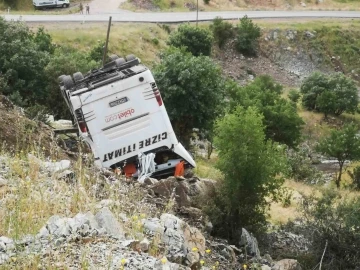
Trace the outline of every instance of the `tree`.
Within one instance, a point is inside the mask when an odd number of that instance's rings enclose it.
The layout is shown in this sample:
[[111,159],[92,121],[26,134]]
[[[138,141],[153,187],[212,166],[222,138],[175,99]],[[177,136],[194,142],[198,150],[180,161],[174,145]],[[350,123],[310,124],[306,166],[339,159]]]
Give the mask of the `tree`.
[[236,43],[236,48],[239,52],[249,54],[255,54],[258,43],[258,39],[261,35],[260,27],[253,23],[254,22],[245,15],[240,21],[239,26],[238,24]]
[[360,160],[360,138],[357,133],[358,133],[358,127],[353,124],[346,124],[342,129],[338,130],[332,130],[329,136],[322,139],[317,146],[317,150],[321,153],[326,155],[337,159],[339,166],[339,170],[338,175],[336,179],[336,184],[337,188],[340,188],[340,184],[344,165],[345,161]]
[[221,75],[221,70],[209,57],[203,56],[196,57],[182,50],[172,48],[162,55],[160,64],[154,68],[154,75],[160,90],[175,132],[184,145],[188,147],[190,142],[190,138],[193,128],[198,128],[201,132],[211,129],[213,122],[219,115],[221,111],[223,98],[223,81]]
[[209,30],[192,26],[188,24],[181,24],[176,31],[172,32],[168,40],[168,44],[177,48],[186,47],[186,50],[193,54],[195,56],[203,55],[208,57],[211,53],[211,49],[213,40],[213,36]]
[[225,88],[230,101],[229,104],[230,110],[234,110],[239,105],[247,108],[251,106],[256,107],[264,116],[263,121],[266,137],[280,143],[286,144],[291,147],[295,147],[300,142],[301,136],[301,129],[304,123],[300,116],[298,114],[295,105],[281,97],[283,87],[275,82],[270,76],[264,75],[263,76],[259,76],[251,83],[243,87],[239,86],[236,82],[228,82]]
[[45,90],[46,82],[44,70],[50,59],[49,53],[43,45],[44,44],[44,32],[39,32],[34,36],[27,26],[21,22],[7,22],[0,16],[0,72],[4,86],[2,92],[11,97],[17,97],[18,105],[34,104],[39,101],[44,101],[46,96]]
[[269,203],[267,199],[271,198],[276,199],[279,191],[283,182],[281,175],[286,171],[286,159],[283,147],[275,143],[266,140],[263,123],[263,117],[259,111],[253,107],[246,109],[239,106],[231,113],[227,114],[217,122],[215,130],[215,144],[218,150],[218,161],[217,165],[224,175],[224,180],[222,181],[218,192],[214,199],[212,210],[209,213],[214,225],[221,234],[231,239],[235,240],[241,227],[251,227],[252,230],[263,226],[266,222],[266,214]]
[[302,102],[303,106],[309,110],[319,111],[324,113],[326,118],[329,114],[340,115],[344,112],[354,113],[357,109],[358,103],[358,99],[357,88],[355,82],[341,73],[337,73],[329,76],[318,72],[315,72],[303,82],[300,89],[303,95]]
[[210,30],[212,31],[214,38],[216,42],[219,46],[221,48],[225,45],[226,41],[234,35],[233,30],[233,28],[232,24],[225,21],[220,17],[216,17],[213,21],[213,22],[210,26]]

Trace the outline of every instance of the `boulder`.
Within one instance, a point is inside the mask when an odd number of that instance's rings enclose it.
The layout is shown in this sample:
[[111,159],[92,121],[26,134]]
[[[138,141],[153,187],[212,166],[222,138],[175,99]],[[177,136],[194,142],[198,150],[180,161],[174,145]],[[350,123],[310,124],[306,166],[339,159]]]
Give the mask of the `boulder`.
[[245,229],[243,228],[242,227],[242,232],[239,244],[239,246],[247,248],[246,249],[248,254],[251,256],[258,258],[260,258],[260,251],[259,251],[257,239]]
[[293,259],[284,259],[275,263],[275,264],[272,269],[275,270],[302,270],[302,268],[298,261]]
[[70,160],[62,160],[58,162],[43,162],[43,166],[49,173],[53,173],[65,170],[69,168],[71,163],[70,164]]
[[169,178],[161,180],[156,183],[150,187],[153,193],[158,196],[169,199],[173,193],[178,207],[183,207],[196,206],[196,202],[206,201],[208,196],[211,196],[215,190],[215,181],[207,179],[201,179],[194,177],[187,179],[180,177],[169,177]]
[[147,219],[142,221],[145,230],[152,232],[154,234],[158,234],[167,251],[167,256],[170,261],[180,263],[184,261],[190,266],[199,261],[200,255],[203,256],[205,253],[205,238],[198,229],[191,227],[185,222],[173,215],[169,214],[162,214],[159,221],[159,219]]
[[122,239],[124,239],[124,232],[123,228],[119,222],[116,219],[111,211],[107,207],[103,207],[95,216],[95,218],[100,228],[103,228],[110,235],[115,238]]

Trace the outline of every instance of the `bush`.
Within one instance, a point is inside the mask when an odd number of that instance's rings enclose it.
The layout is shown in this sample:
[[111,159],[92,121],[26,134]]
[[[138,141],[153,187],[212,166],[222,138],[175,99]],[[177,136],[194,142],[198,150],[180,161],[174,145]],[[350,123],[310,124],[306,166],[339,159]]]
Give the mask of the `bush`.
[[224,99],[223,88],[223,80],[221,76],[221,70],[208,56],[202,56],[196,57],[187,52],[174,48],[172,48],[161,56],[161,62],[154,70],[154,76],[161,91],[162,97],[167,107],[167,111],[173,126],[176,134],[181,142],[187,147],[190,145],[190,138],[193,128],[197,128],[202,132],[211,130],[214,120],[220,115],[222,107],[222,100]]
[[305,79],[300,88],[302,95],[303,93],[302,103],[305,108],[309,110],[313,110],[324,113],[326,118],[328,114],[340,115],[344,112],[353,113],[357,111],[358,101],[358,96],[356,84],[351,79],[340,73],[334,74],[329,76],[315,71],[309,78]]
[[218,234],[226,237],[234,242],[237,241],[242,227],[248,228],[252,231],[258,231],[262,229],[266,222],[266,214],[269,204],[267,199],[271,199],[277,200],[284,179],[280,176],[286,171],[286,160],[284,152],[284,148],[277,144],[265,140],[265,136],[264,127],[262,121],[262,116],[256,109],[252,107],[245,109],[239,106],[231,114],[227,114],[217,122],[215,132],[216,135],[214,144],[218,147],[218,161],[217,166],[223,173],[224,179],[217,191],[218,192],[214,197],[214,201],[210,204],[208,213]]
[[[35,36],[23,22],[7,22],[0,16],[0,71],[3,87],[2,91],[5,95],[21,97],[22,104],[16,103],[21,106],[28,105],[33,105],[37,102],[44,102],[46,99],[46,79],[44,74],[44,70],[50,59],[51,43],[51,38],[41,28]],[[13,99],[15,102],[19,99]]]
[[50,112],[48,108],[46,106],[42,105],[33,105],[35,106],[28,107],[25,111],[26,114],[28,118],[29,118],[36,121],[40,121],[45,123],[48,124],[49,120],[48,121],[48,116]]
[[281,97],[283,89],[282,85],[276,83],[270,76],[264,75],[257,77],[253,82],[241,88],[236,82],[229,81],[225,88],[228,95],[230,110],[233,110],[236,106],[240,105],[246,108],[252,106],[257,108],[264,116],[263,121],[265,128],[265,133],[268,138],[280,143],[293,147],[299,143],[301,138],[301,128],[304,123],[302,119],[298,114],[296,109],[291,102]]
[[153,44],[157,46],[158,44],[159,46],[159,40],[156,38],[154,38],[151,40]]
[[225,21],[220,17],[216,17],[213,21],[214,22],[210,25],[210,29],[212,32],[215,40],[220,47],[221,49],[229,38],[233,37],[234,33],[233,32],[233,28],[232,24]]
[[204,4],[208,5],[210,2],[210,0],[203,0],[204,2]]
[[253,23],[254,22],[245,15],[240,21],[239,25],[238,25],[236,41],[236,48],[239,52],[247,54],[255,54],[258,44],[258,39],[261,35],[260,31],[260,27]]
[[299,91],[295,89],[291,89],[288,94],[288,98],[295,103],[297,103],[299,99],[301,96]]
[[188,24],[181,24],[176,31],[172,32],[169,38],[168,44],[177,48],[186,47],[186,50],[193,54],[195,56],[203,55],[206,56],[210,56],[213,39],[213,37],[210,31],[206,29],[199,28]]
[[356,166],[351,173],[351,171],[348,171],[348,173],[350,176],[352,180],[352,187],[357,190],[360,190],[360,166]]
[[[312,243],[310,253],[317,258],[316,261],[320,261],[323,253],[324,253],[323,264],[323,269],[333,270],[334,269],[357,269],[360,265],[360,236],[359,232],[360,226],[360,198],[356,197],[352,198],[348,197],[346,199],[342,198],[340,194],[331,189],[323,191],[322,197],[310,196],[303,196],[302,203],[300,209],[302,216],[300,225],[303,231]],[[327,247],[325,253],[324,250],[326,243]],[[313,269],[314,265],[308,269]]]
[[298,150],[291,149],[287,151],[287,156],[290,168],[290,177],[297,181],[303,181],[309,184],[318,184],[323,182],[322,173],[318,170],[312,165],[312,161],[308,155],[309,153],[306,148],[301,148]]
[[102,62],[104,53],[105,42],[101,41],[99,41],[98,44],[93,47],[89,53],[88,59],[90,60],[88,61],[92,61],[92,60],[100,63]]

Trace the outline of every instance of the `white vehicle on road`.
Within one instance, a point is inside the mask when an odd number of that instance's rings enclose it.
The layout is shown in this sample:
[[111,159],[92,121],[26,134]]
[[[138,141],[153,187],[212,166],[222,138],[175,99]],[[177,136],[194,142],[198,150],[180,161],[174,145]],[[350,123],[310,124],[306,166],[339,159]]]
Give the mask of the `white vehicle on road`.
[[192,157],[178,141],[172,127],[158,88],[150,70],[145,66],[141,64],[139,59],[132,55],[122,58],[112,55],[112,60],[103,67],[92,71],[84,76],[79,72],[75,73],[72,77],[68,75],[63,75],[59,77],[61,92],[77,123],[80,135],[90,146],[95,157],[95,162],[99,167],[112,168],[122,168],[126,164],[133,164],[138,167],[138,153],[144,154],[155,153],[156,173],[162,174],[166,171],[170,174],[174,172],[176,163],[183,161],[186,167],[195,167],[195,163]]
[[36,10],[37,9],[49,8],[60,7],[65,8],[70,6],[70,0],[33,0],[33,4]]

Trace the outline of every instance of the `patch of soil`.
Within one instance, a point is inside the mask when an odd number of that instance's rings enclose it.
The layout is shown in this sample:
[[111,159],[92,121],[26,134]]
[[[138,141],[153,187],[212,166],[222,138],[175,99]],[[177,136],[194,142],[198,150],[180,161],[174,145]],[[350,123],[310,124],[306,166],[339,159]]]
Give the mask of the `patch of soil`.
[[215,58],[223,68],[223,72],[228,76],[241,83],[242,84],[246,84],[248,80],[252,80],[255,76],[262,75],[270,75],[276,81],[282,85],[292,87],[300,83],[300,79],[298,76],[287,71],[281,66],[277,64],[272,61],[265,55],[261,52],[255,57],[248,57],[238,53],[235,48],[235,40],[230,40],[224,47],[221,51],[215,52]]

